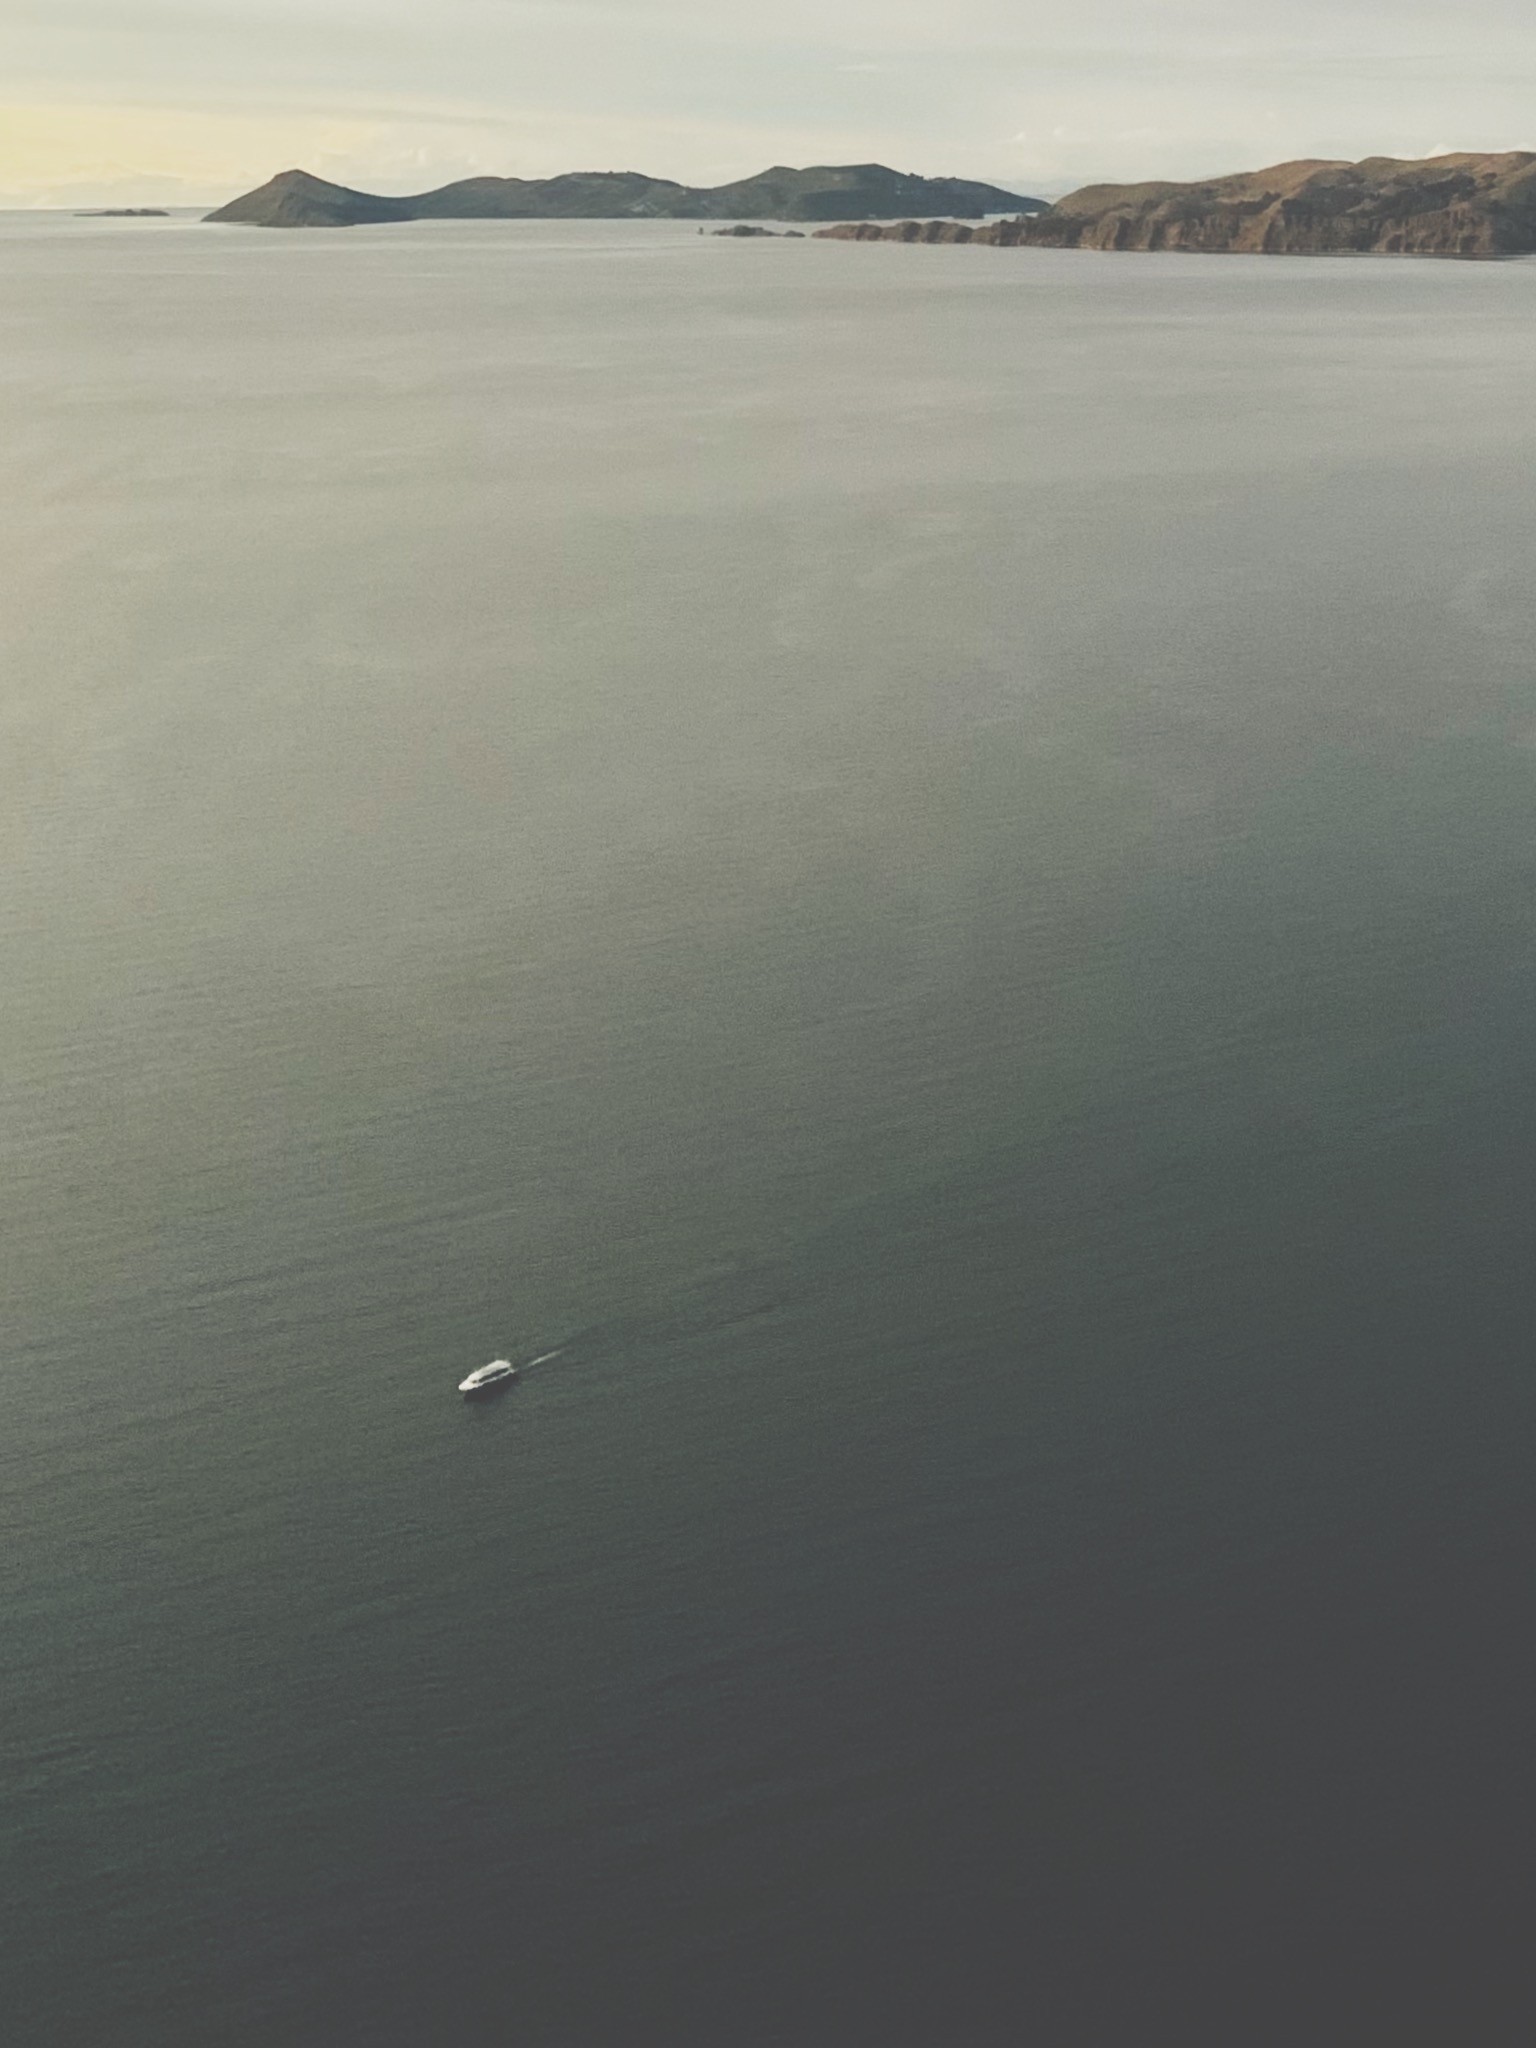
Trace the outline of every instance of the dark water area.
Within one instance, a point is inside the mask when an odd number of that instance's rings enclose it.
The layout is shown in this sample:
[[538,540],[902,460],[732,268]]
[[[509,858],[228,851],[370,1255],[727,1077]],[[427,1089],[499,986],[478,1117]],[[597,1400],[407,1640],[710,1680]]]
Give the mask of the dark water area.
[[[1536,435],[1526,402],[1536,266],[1154,258],[702,240],[676,227],[416,225],[333,238],[8,219],[0,397],[13,483],[0,509],[0,1096],[6,1337],[1,1358],[3,2009],[30,2045],[767,2044],[1526,2041],[1536,2017],[1529,1960],[1536,1162]],[[562,1348],[484,1406],[453,1393],[472,1365]]]

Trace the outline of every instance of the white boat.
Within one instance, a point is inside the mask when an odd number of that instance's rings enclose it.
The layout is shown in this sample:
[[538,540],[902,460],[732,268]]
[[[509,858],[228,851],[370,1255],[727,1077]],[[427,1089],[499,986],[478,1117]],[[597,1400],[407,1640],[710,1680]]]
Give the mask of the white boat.
[[459,1384],[458,1391],[467,1399],[491,1394],[516,1381],[520,1375],[520,1369],[507,1359],[497,1359],[472,1372]]

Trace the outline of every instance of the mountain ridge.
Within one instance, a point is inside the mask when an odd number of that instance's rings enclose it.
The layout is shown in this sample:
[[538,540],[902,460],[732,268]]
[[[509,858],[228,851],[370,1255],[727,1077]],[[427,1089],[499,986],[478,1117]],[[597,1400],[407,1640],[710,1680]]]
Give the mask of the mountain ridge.
[[1536,152],[1449,153],[1426,159],[1299,160],[1203,181],[1087,186],[1030,215],[973,228],[960,221],[843,225],[820,231],[831,238],[966,242],[994,245],[1145,251],[1292,254],[1404,254],[1487,258],[1536,254]]
[[756,176],[715,187],[696,188],[634,172],[577,172],[541,180],[479,176],[423,193],[391,198],[334,184],[300,169],[288,170],[204,217],[210,222],[273,227],[334,227],[428,219],[645,218],[835,221],[889,219],[914,211],[977,219],[995,212],[1034,212],[1045,203],[980,181],[900,174],[881,164],[806,167],[773,166]]

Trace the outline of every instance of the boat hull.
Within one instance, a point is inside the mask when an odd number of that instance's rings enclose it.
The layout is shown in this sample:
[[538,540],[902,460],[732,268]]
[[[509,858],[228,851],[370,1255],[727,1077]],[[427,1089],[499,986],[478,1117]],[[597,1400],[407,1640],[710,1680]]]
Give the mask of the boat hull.
[[501,1394],[516,1383],[520,1375],[516,1369],[477,1383],[462,1383],[458,1390],[465,1401],[487,1400]]

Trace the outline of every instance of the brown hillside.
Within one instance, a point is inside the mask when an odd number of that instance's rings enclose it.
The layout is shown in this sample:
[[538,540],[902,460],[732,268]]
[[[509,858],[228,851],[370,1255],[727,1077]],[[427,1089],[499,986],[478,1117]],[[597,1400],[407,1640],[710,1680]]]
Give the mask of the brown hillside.
[[957,223],[913,223],[828,229],[832,237],[971,241],[1005,246],[1307,254],[1378,253],[1486,257],[1536,254],[1536,153],[1447,155],[1413,162],[1377,157],[1359,162],[1300,160],[1252,172],[1183,184],[1099,185],[1082,188],[1035,216],[964,230]]

